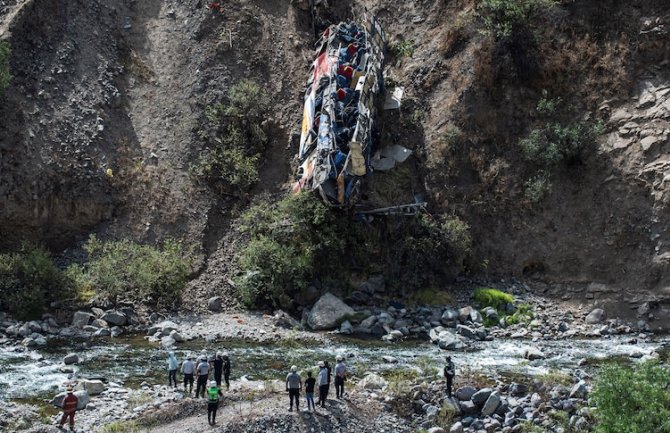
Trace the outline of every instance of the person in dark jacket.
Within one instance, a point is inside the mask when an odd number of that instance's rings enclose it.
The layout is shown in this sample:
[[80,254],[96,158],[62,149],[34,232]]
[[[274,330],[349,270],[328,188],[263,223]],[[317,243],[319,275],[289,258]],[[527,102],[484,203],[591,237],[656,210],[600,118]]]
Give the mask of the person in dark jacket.
[[230,389],[230,381],[231,365],[230,360],[228,354],[224,354],[222,358],[223,358],[224,363],[223,364],[223,374],[225,383],[228,390]]
[[223,370],[224,361],[222,357],[222,353],[217,351],[214,361],[212,362],[214,371],[214,379],[218,388],[221,386],[221,382]]
[[312,372],[308,370],[307,374],[308,378],[305,381],[305,388],[307,407],[308,410],[315,410],[314,395],[315,386],[316,382],[316,379],[312,377]]
[[446,364],[443,371],[444,376],[447,382],[447,393],[448,397],[452,397],[452,390],[453,380],[455,376],[455,367],[452,361],[450,356],[446,356]]
[[332,369],[328,361],[325,361],[324,364],[327,371],[327,386],[325,392],[326,400],[328,395],[331,383],[332,373]]
[[344,385],[346,378],[346,366],[343,361],[343,357],[339,355],[335,358],[337,362],[335,366],[335,380],[336,396],[338,400],[344,397]]
[[69,418],[69,427],[71,431],[74,431],[74,418],[78,403],[78,399],[76,395],[74,395],[72,386],[69,385],[66,390],[67,394],[63,401],[63,414],[59,426],[61,430],[66,422]]

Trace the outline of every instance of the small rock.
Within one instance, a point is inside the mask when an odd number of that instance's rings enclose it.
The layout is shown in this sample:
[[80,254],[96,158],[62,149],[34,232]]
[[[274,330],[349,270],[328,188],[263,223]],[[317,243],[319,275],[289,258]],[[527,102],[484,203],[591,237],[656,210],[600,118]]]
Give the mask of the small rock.
[[222,300],[220,296],[216,296],[209,298],[208,303],[207,305],[209,310],[215,312],[221,311],[222,305]]
[[599,308],[595,308],[597,309],[594,309],[586,316],[585,321],[588,324],[594,324],[601,323],[604,319],[604,310]]

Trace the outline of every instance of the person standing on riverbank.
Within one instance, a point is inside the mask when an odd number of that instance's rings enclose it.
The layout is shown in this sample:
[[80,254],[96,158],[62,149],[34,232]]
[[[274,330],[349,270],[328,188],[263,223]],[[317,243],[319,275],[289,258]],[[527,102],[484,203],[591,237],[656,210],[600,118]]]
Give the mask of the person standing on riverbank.
[[312,372],[308,370],[307,375],[308,377],[305,382],[306,400],[308,412],[311,406],[311,410],[315,410],[315,405],[313,396],[316,382],[316,379],[312,377]]
[[170,351],[168,358],[168,369],[169,383],[169,387],[174,386],[172,387],[177,388],[177,380],[176,375],[178,367],[178,361],[175,355],[174,351]]
[[302,387],[302,381],[300,376],[297,372],[297,366],[293,365],[291,368],[289,373],[286,378],[286,390],[288,391],[289,395],[290,404],[289,411],[293,411],[293,400],[295,400],[296,410],[298,413],[299,409],[299,399],[300,391]]
[[447,382],[447,396],[450,397],[452,396],[452,390],[453,380],[455,376],[455,367],[452,361],[450,356],[446,356],[446,364],[443,371],[444,376]]
[[320,361],[318,365],[320,369],[317,379],[317,383],[319,387],[319,400],[317,401],[317,405],[321,404],[321,407],[325,407],[325,402],[327,397],[328,389],[328,371],[325,365],[324,361]]
[[228,354],[224,354],[222,358],[223,358],[223,375],[226,385],[228,391],[230,388],[230,381],[231,365],[230,360]]
[[221,386],[221,382],[223,370],[224,361],[222,357],[222,353],[220,351],[216,353],[216,356],[212,363],[214,371],[214,379],[218,388]]
[[337,362],[335,366],[335,378],[336,398],[339,399],[343,398],[344,394],[344,383],[346,379],[346,366],[343,361],[343,357],[339,354],[336,358]]
[[203,356],[200,361],[196,369],[197,377],[196,397],[205,398],[205,392],[207,387],[207,383],[209,372],[210,367],[208,362],[206,356]]
[[327,385],[325,393],[326,398],[326,400],[329,393],[329,391],[331,383],[332,373],[332,369],[328,361],[325,361],[324,363],[327,371]]
[[223,395],[221,391],[217,385],[215,381],[210,381],[208,390],[207,388],[208,404],[208,423],[212,426],[216,424],[216,414],[220,400]]
[[66,421],[69,419],[69,427],[71,431],[74,431],[74,419],[75,413],[77,409],[78,403],[78,399],[76,395],[74,395],[72,386],[68,385],[66,390],[67,394],[62,403],[63,413],[61,420],[58,427],[60,429],[62,429]]
[[190,386],[188,391],[189,395],[192,393],[192,389],[194,381],[195,365],[193,361],[191,356],[189,356],[186,361],[183,362],[181,369],[181,371],[184,376],[183,382],[184,384],[184,392],[186,392],[187,384]]

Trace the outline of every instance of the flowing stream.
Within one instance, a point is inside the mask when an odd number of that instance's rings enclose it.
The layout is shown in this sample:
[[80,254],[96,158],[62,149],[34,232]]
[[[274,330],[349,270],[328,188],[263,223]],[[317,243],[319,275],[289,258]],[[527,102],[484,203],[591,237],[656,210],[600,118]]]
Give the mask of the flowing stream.
[[[0,399],[46,399],[61,391],[66,382],[84,378],[100,378],[132,388],[139,387],[142,383],[157,384],[166,382],[166,351],[148,343],[140,337],[96,341],[92,343],[54,346],[41,350],[27,350],[21,347],[6,346],[0,348]],[[291,341],[278,344],[265,344],[238,342],[205,343],[193,341],[182,345],[175,351],[180,361],[190,354],[198,357],[204,348],[211,357],[217,350],[228,352],[232,362],[232,379],[282,379],[291,365],[296,364],[302,372],[311,368],[315,374],[318,360],[334,360],[337,354],[344,355],[351,373],[359,377],[367,371],[381,373],[393,369],[412,369],[439,375],[446,352],[427,342],[412,341],[399,344],[388,344],[369,340],[339,339],[324,348],[316,344]],[[537,341],[500,339],[486,342],[472,342],[466,351],[451,352],[460,375],[482,374],[493,379],[516,375],[533,376],[555,371],[572,372],[581,360],[587,360],[586,365],[580,368],[588,370],[613,359],[635,362],[647,358],[655,352],[666,358],[670,347],[670,336],[658,337],[648,342],[632,343],[633,336],[613,336],[608,338]],[[546,356],[544,360],[527,361],[523,356],[525,350],[530,346],[540,348]],[[62,361],[65,354],[76,352],[84,360],[77,365],[64,365]],[[384,356],[395,358],[396,362],[385,362]]]

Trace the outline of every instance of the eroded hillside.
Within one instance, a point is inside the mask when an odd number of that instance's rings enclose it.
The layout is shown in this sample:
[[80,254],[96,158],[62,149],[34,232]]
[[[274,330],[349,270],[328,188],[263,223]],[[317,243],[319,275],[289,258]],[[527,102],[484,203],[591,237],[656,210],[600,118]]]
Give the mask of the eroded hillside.
[[[386,83],[406,88],[401,110],[386,112],[380,121],[380,146],[397,143],[414,150],[414,156],[394,174],[379,174],[370,180],[370,197],[382,202],[406,202],[419,193],[428,198],[430,214],[456,216],[469,224],[474,246],[464,269],[465,275],[524,279],[559,296],[603,302],[621,297],[635,306],[642,301],[668,302],[667,148],[670,116],[669,37],[670,18],[664,1],[568,1],[529,14],[505,36],[488,29],[480,1],[340,1],[318,7],[320,20],[348,19],[357,7],[367,6],[385,26],[390,44]],[[204,144],[200,132],[207,108],[224,101],[230,86],[246,77],[255,80],[271,95],[272,111],[264,125],[270,139],[263,156],[261,178],[250,195],[284,192],[291,173],[301,112],[301,94],[312,54],[314,21],[306,2],[255,0],[224,2],[220,12],[201,0],[136,1],[20,0],[2,2],[0,29],[12,46],[11,71],[15,77],[0,103],[1,248],[10,250],[23,240],[44,241],[56,250],[76,245],[93,231],[107,237],[153,242],[169,237],[188,238],[200,247],[204,271],[193,286],[212,294],[225,292],[237,270],[231,257],[241,242],[230,228],[239,209],[246,206],[251,196],[220,194],[195,181],[188,171]],[[594,138],[583,143],[576,158],[549,166],[525,155],[519,143],[533,131],[559,124],[562,131],[579,124],[600,126]],[[401,223],[385,222],[387,232],[403,229]]]

